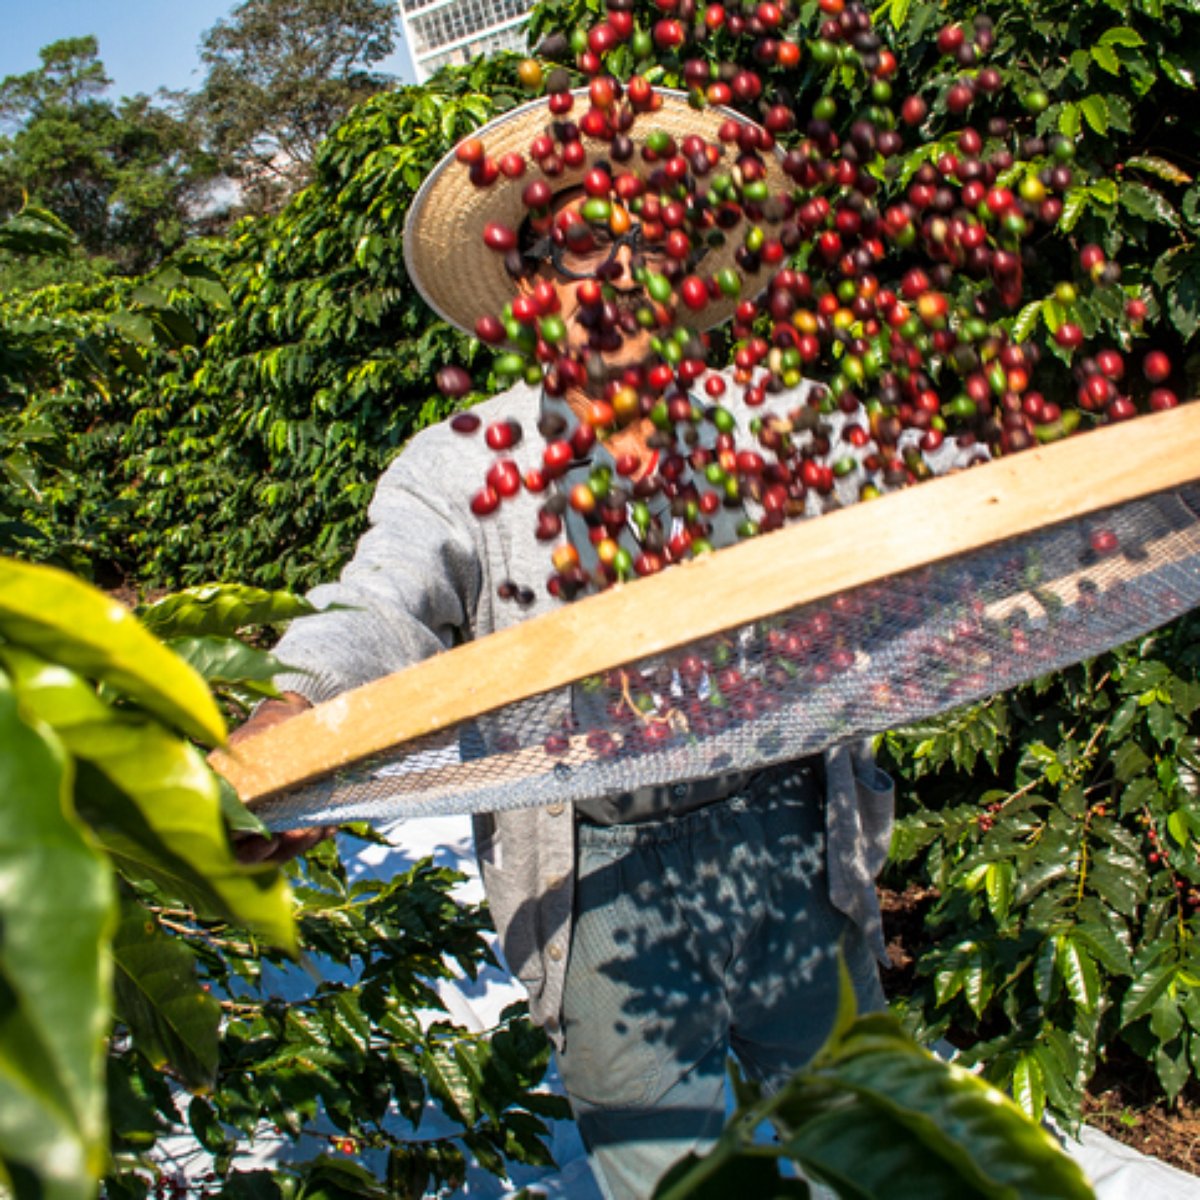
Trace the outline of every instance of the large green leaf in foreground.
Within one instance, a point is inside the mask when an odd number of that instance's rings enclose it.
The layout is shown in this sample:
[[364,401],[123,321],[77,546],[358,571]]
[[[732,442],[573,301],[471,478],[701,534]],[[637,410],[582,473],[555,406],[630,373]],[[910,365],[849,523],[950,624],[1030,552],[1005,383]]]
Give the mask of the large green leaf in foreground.
[[277,870],[249,869],[236,862],[225,833],[217,778],[196,747],[151,720],[111,708],[75,672],[26,652],[8,648],[0,652],[11,670],[24,708],[52,727],[81,766],[76,795],[81,814],[91,823],[101,844],[130,881],[154,883],[168,897],[186,902],[203,916],[232,921],[256,930],[280,947],[295,949],[295,933],[288,888]]
[[[1054,1139],[1005,1095],[976,1076],[937,1059],[905,1035],[893,1017],[878,1014],[855,1019],[852,989],[843,971],[843,996],[834,1032],[815,1060],[774,1094],[764,1098],[754,1085],[738,1082],[739,1110],[712,1151],[703,1157],[691,1155],[666,1175],[655,1194],[657,1200],[685,1200],[696,1195],[718,1197],[735,1180],[753,1180],[756,1196],[808,1195],[804,1184],[780,1177],[779,1164],[786,1160],[850,1200],[1094,1200],[1094,1194],[1078,1164],[1063,1152]],[[775,1125],[778,1141],[758,1145],[754,1135],[765,1120]]]
[[22,721],[9,679],[0,672],[0,1174],[18,1200],[81,1200],[94,1194],[94,1180],[101,1171],[105,1144],[103,1047],[108,1028],[108,946],[113,914],[112,871],[93,847],[70,810],[71,766],[52,732]]
[[225,723],[204,681],[142,626],[128,609],[74,576],[49,568],[0,557],[0,637],[115,688],[170,725],[210,746],[225,741]]

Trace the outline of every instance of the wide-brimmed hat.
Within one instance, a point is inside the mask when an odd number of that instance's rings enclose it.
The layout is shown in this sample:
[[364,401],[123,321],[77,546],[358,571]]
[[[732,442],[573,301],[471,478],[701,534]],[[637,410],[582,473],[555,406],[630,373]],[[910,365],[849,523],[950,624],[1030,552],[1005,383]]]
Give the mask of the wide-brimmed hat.
[[[423,298],[442,318],[469,333],[482,315],[499,315],[517,294],[515,282],[505,266],[504,256],[484,244],[484,228],[492,221],[517,229],[528,212],[521,195],[529,182],[541,174],[538,164],[530,161],[525,176],[513,179],[500,174],[488,187],[478,187],[471,181],[470,172],[451,149],[433,169],[409,206],[404,229],[403,250],[407,271]],[[658,89],[662,107],[638,113],[627,134],[639,152],[652,132],[663,131],[678,141],[695,134],[722,151],[727,166],[732,166],[739,152],[719,139],[720,126],[731,118],[743,124],[754,124],[741,114],[721,106],[696,109],[682,92]],[[494,163],[510,152],[527,156],[532,140],[558,119],[551,115],[544,97],[504,113],[471,135],[481,140],[487,155]],[[581,166],[565,168],[550,181],[555,193],[579,187],[588,169],[598,161],[611,159],[611,143],[580,133],[586,156]],[[733,265],[740,239],[738,231],[703,257],[703,274],[710,277]],[[712,329],[731,317],[738,299],[721,295],[694,315],[694,325]],[[776,156],[766,158],[768,192],[774,195],[787,190],[788,183]],[[743,271],[743,295],[753,295],[765,285],[768,273],[764,268],[748,278]],[[649,171],[637,154],[621,167],[640,173]],[[586,105],[587,89],[575,93]]]

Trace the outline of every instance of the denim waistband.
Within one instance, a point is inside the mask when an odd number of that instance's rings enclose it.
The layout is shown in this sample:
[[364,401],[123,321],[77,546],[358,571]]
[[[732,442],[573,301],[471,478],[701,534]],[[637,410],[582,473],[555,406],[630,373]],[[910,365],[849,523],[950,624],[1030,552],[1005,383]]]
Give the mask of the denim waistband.
[[727,819],[756,805],[768,806],[795,804],[824,804],[824,790],[820,785],[820,760],[805,759],[772,767],[749,775],[737,791],[681,814],[669,814],[661,819],[641,820],[629,823],[604,825],[583,821],[577,823],[580,846],[624,846],[659,843],[693,836],[706,825]]

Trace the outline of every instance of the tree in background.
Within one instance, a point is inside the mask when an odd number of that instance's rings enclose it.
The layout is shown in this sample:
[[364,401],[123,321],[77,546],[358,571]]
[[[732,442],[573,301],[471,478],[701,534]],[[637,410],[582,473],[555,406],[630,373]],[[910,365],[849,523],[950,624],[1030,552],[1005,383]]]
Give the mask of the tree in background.
[[0,217],[10,217],[30,203],[53,212],[75,233],[85,254],[111,262],[119,271],[133,273],[153,267],[203,225],[216,166],[201,150],[197,136],[184,116],[142,94],[112,102],[103,95],[112,84],[99,57],[95,36],[62,39],[41,49],[39,69],[0,80],[0,121],[11,132],[0,138]]
[[369,70],[394,50],[400,15],[394,0],[242,0],[228,20],[219,22],[202,37],[201,56],[209,71],[200,92],[191,100],[191,109],[213,150],[219,155],[226,170],[241,184],[245,201],[252,210],[271,210],[309,181],[315,154],[323,138],[354,105],[394,82],[391,77]]

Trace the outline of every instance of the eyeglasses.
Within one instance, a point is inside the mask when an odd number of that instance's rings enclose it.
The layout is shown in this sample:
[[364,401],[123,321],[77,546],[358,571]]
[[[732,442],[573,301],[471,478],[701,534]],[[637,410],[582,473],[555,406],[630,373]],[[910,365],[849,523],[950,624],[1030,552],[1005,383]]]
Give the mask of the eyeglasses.
[[578,281],[603,276],[609,273],[615,262],[621,245],[630,247],[633,269],[644,266],[659,268],[666,262],[667,252],[662,243],[645,243],[642,225],[636,222],[624,233],[616,235],[604,227],[589,227],[587,237],[572,245],[569,237],[560,242],[548,235],[532,247],[531,256],[551,262],[558,273],[568,279]]

